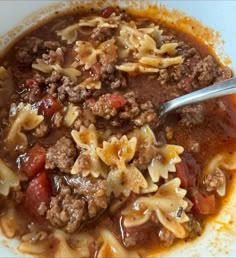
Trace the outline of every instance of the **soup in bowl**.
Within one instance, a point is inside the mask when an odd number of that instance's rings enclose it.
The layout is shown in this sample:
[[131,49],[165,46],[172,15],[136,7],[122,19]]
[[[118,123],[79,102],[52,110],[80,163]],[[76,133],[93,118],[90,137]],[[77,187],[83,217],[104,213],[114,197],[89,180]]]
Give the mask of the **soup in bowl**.
[[[215,216],[225,209],[224,204],[230,198],[234,179],[233,174],[236,167],[235,138],[236,134],[235,119],[235,96],[229,96],[182,108],[171,114],[161,126],[157,127],[159,105],[166,101],[232,77],[233,70],[219,59],[211,46],[186,29],[181,22],[174,24],[168,18],[172,12],[160,7],[153,7],[143,11],[113,6],[101,8],[85,8],[81,5],[66,12],[58,12],[20,37],[5,50],[0,60],[0,138],[2,143],[0,147],[1,205],[1,228],[6,237],[20,239],[18,251],[39,256],[69,257],[142,257],[167,251],[172,247],[185,246],[202,238],[210,219],[216,220]],[[203,29],[197,21],[189,19],[188,24],[200,33]],[[216,35],[208,28],[208,37]],[[235,223],[230,217],[228,223]],[[228,224],[220,221],[218,225]]]

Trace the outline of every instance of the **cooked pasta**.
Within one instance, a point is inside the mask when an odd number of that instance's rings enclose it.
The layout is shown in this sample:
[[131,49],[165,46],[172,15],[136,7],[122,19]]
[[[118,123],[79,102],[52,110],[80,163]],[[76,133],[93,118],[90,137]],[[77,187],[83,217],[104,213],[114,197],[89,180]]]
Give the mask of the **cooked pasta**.
[[222,66],[207,47],[192,37],[166,24],[147,17],[137,17],[117,7],[110,7],[100,10],[83,10],[60,15],[18,39],[0,60],[0,143],[0,229],[6,237],[18,239],[18,252],[40,257],[80,257],[84,258],[127,257],[148,257],[159,251],[181,243],[184,250],[184,242],[201,236],[208,219],[219,212],[224,199],[229,193],[236,166],[235,138],[235,103],[229,97],[185,107],[170,114],[161,124],[158,120],[159,104],[174,98],[232,77],[230,68]]
[[12,122],[11,122],[8,134],[5,140],[5,142],[6,148],[11,149],[19,148],[23,149],[27,148],[28,142],[27,137],[23,130],[28,131],[32,130],[35,128],[42,122],[44,118],[42,115],[38,115],[38,110],[33,108],[30,104],[25,105],[21,103],[17,106],[16,110],[16,114],[12,117],[11,118]]
[[[181,180],[177,178],[169,181],[161,186],[153,196],[145,197],[141,197],[136,200],[132,205],[131,211],[129,208],[121,212],[125,216],[124,221],[124,227],[132,227],[139,226],[143,224],[149,220],[152,215],[152,211],[156,214],[158,221],[162,224],[171,232],[178,238],[185,238],[186,236],[185,227],[181,224],[188,221],[188,217],[185,213],[186,208],[188,207],[188,203],[184,199],[186,194],[186,190],[180,188]],[[177,212],[181,207],[182,211],[179,216]],[[137,217],[135,211],[141,211]],[[140,214],[144,214],[146,216],[140,216]],[[132,213],[132,207],[134,211],[132,215]]]

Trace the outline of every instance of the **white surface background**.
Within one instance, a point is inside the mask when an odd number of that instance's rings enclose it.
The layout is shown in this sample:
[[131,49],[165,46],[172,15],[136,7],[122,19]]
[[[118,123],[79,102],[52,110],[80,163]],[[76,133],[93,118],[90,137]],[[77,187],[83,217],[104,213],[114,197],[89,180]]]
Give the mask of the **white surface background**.
[[[193,1],[189,0],[181,1],[171,1],[166,0],[161,2],[167,5],[184,11],[188,14],[197,18],[207,25],[219,31],[226,42],[225,48],[235,65],[236,63],[236,1]],[[169,257],[236,257],[236,228],[235,224],[228,230],[223,231],[219,223],[214,222],[207,227],[203,236],[192,243],[188,243],[168,253]],[[2,35],[20,22],[25,16],[38,9],[58,1],[36,0],[27,1],[17,0],[10,0],[6,1],[0,0],[0,35]],[[217,220],[227,224],[231,220],[236,221],[236,199],[233,195],[230,205],[226,205],[225,209],[220,214]],[[9,250],[2,245],[0,245],[0,257],[19,257],[16,253]],[[16,242],[12,241],[11,245],[16,246]],[[168,255],[164,253],[160,255],[166,256]]]

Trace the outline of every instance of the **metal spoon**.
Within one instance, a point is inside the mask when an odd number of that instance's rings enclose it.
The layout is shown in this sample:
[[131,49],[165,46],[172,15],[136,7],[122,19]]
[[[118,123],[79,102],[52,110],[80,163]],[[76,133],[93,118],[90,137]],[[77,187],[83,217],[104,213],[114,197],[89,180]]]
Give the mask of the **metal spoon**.
[[220,82],[208,87],[198,90],[182,96],[176,98],[167,102],[161,104],[159,108],[159,114],[158,112],[159,118],[158,125],[160,125],[163,121],[167,114],[177,109],[185,106],[194,104],[211,99],[231,94],[236,93],[236,77],[232,77],[234,78]]

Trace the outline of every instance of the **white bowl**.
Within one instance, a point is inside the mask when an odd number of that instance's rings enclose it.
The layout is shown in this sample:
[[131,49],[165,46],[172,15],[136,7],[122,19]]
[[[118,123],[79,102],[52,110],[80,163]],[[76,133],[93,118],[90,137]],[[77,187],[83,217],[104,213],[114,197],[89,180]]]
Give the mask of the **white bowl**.
[[[188,243],[182,243],[164,252],[159,252],[157,256],[174,257],[236,257],[236,190],[233,190],[232,193],[226,201],[223,208],[220,212],[217,217],[212,220],[208,223],[202,236]],[[108,5],[115,2],[124,7],[128,5],[139,8],[147,7],[150,3],[157,3],[157,1],[126,1],[122,0],[112,1],[88,1],[84,0],[70,2],[57,0],[36,0],[32,1],[24,0],[0,0],[0,36],[0,51],[15,37],[25,29],[33,24],[37,24],[42,18],[57,10],[62,10],[78,2],[92,3],[93,7]],[[204,24],[213,28],[220,33],[225,42],[224,46],[225,52],[222,50],[219,39],[216,48],[222,60],[228,62],[228,58],[226,58],[225,51],[229,55],[232,62],[232,67],[236,69],[236,53],[235,49],[236,43],[236,17],[235,13],[236,7],[236,1],[220,1],[216,0],[204,1],[188,1],[184,0],[172,1],[158,1],[171,8],[176,8],[185,12],[189,15],[197,18]],[[2,236],[0,236],[0,257],[19,257],[16,248],[16,240],[7,240]],[[22,22],[23,18],[42,8],[52,4],[57,4],[52,8],[47,8],[39,13],[29,17]],[[184,14],[179,14],[182,20],[187,20]],[[17,29],[10,31],[14,26],[18,26]],[[235,176],[232,184],[236,183]],[[195,29],[192,30],[195,34]],[[156,257],[155,253],[153,256]]]

